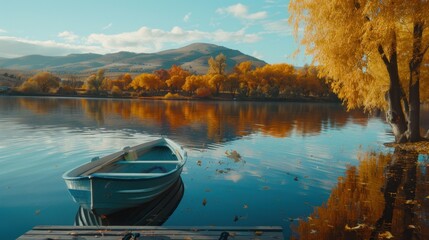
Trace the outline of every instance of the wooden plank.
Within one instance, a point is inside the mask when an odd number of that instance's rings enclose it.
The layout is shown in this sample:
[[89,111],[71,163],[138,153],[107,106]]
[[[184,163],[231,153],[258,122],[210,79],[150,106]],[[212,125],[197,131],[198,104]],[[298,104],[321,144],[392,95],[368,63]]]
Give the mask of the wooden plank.
[[[203,231],[205,230],[197,231],[190,231],[168,230],[144,230],[122,231],[100,230],[96,231],[92,230],[75,230],[77,231],[71,230],[64,231],[52,230],[31,230],[27,232],[27,234],[36,235],[81,235],[79,236],[88,235],[94,235],[119,236],[123,235],[129,232],[137,232],[144,235],[166,235],[170,234],[175,235],[200,235],[215,236],[219,236],[223,231]],[[274,232],[252,231],[228,231],[231,235],[238,236],[270,235]]]
[[27,239],[98,239],[115,240],[120,239],[126,234],[130,232],[135,233],[141,233],[140,239],[191,239],[218,239],[222,232],[228,232],[232,239],[283,239],[283,227],[273,226],[240,227],[232,226],[218,226],[186,227],[178,226],[180,227],[128,226],[47,226],[36,226],[18,239],[24,240]]
[[83,229],[90,230],[88,229],[97,230],[103,229],[116,230],[127,230],[131,229],[136,230],[156,230],[160,229],[173,230],[171,229],[178,230],[200,231],[211,230],[217,230],[222,231],[235,230],[250,231],[254,230],[269,231],[281,231],[284,229],[280,226],[200,226],[196,227],[192,226],[167,226],[169,227],[161,226],[70,226],[67,225],[63,226],[40,225],[34,227],[33,230],[40,229],[51,230],[55,229],[74,230]]

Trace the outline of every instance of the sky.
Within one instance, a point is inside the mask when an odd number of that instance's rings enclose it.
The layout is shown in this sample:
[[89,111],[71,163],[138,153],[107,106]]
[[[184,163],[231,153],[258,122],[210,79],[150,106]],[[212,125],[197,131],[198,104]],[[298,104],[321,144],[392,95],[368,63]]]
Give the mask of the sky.
[[288,0],[243,0],[239,1],[227,0],[208,1],[196,0],[182,0],[178,1],[166,0],[75,0],[71,1],[59,0],[0,0],[2,11],[0,15],[0,57],[10,58],[33,54],[38,54],[52,56],[61,56],[73,53],[98,53],[102,54],[123,51],[127,51],[139,53],[150,53],[175,48],[179,48],[195,42],[202,42],[215,44],[238,50],[244,53],[261,59],[271,64],[280,63],[287,63],[299,66],[310,63],[311,59],[300,54],[294,56],[299,45],[293,35],[292,27],[288,23]]

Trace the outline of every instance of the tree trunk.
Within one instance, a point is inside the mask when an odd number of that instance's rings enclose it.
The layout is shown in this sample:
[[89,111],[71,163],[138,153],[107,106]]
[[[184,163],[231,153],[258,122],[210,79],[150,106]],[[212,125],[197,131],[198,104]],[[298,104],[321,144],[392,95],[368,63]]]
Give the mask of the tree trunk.
[[386,113],[386,118],[387,122],[391,125],[393,133],[395,137],[395,143],[402,143],[407,141],[406,130],[407,132],[407,126],[403,109],[401,104],[402,92],[397,61],[396,42],[396,36],[393,32],[392,44],[391,49],[390,59],[386,58],[383,48],[379,45],[379,51],[382,58],[386,66],[389,76],[390,80],[390,84],[389,89],[387,95],[388,109]]
[[410,142],[415,142],[420,140],[420,96],[419,92],[420,68],[422,62],[423,56],[421,49],[422,45],[423,23],[419,22],[414,23],[413,38],[413,51],[412,58],[409,64],[410,73],[409,86],[409,112],[408,133]]
[[[384,200],[384,208],[381,216],[377,221],[369,239],[373,240],[380,239],[379,234],[384,232],[393,230],[401,233],[401,229],[392,229],[392,224],[396,223],[404,227],[402,234],[404,235],[395,235],[395,239],[413,239],[416,234],[416,229],[409,227],[415,225],[416,219],[414,205],[416,190],[417,165],[418,153],[411,153],[395,148],[391,161],[386,170],[385,179],[385,183],[383,188]],[[401,216],[403,210],[403,214],[402,225],[400,220],[397,216]],[[405,199],[401,200],[398,196],[401,196],[404,195]],[[395,216],[395,211],[399,211],[396,214],[396,220],[394,220]],[[396,201],[398,197],[399,203]]]

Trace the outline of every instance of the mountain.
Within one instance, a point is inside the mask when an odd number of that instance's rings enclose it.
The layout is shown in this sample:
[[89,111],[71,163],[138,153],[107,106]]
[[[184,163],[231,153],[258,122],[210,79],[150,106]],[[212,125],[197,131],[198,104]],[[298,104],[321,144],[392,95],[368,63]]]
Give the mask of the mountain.
[[231,71],[236,64],[245,61],[252,61],[254,66],[260,67],[266,64],[266,62],[251,56],[244,54],[240,51],[212,44],[202,43],[194,43],[181,48],[168,50],[155,53],[143,53],[121,52],[103,55],[90,53],[84,54],[72,54],[65,56],[53,56],[31,55],[15,58],[0,58],[0,68],[6,69],[29,70],[42,70],[56,72],[93,72],[102,68],[112,72],[151,72],[158,69],[168,69],[174,64],[195,73],[202,74],[206,73],[208,68],[208,59],[222,53],[227,57],[227,71]]

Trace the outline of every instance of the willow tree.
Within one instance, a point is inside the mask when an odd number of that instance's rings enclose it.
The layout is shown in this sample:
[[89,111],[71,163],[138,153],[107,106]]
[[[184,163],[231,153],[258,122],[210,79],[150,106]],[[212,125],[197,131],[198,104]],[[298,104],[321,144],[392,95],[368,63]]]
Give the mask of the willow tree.
[[291,0],[289,7],[291,14],[289,21],[294,25],[296,35],[306,47],[306,53],[314,56],[314,61],[320,68],[320,75],[329,79],[333,91],[342,99],[349,109],[361,107],[370,110],[381,108],[386,111],[386,118],[392,128],[396,142],[412,142],[420,140],[420,124],[419,120],[420,102],[424,100],[420,95],[420,81],[428,81],[427,66],[429,62],[426,52],[429,46],[429,35],[427,29],[429,17],[429,4],[427,0],[391,0],[381,1],[359,0],[333,0],[329,1],[315,0]]

